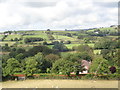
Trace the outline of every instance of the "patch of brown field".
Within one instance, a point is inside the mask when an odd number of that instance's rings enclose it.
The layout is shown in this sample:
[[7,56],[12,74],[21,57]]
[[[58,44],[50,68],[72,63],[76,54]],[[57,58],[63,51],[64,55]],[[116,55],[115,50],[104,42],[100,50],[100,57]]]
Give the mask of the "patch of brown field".
[[118,82],[117,80],[113,81],[115,80],[109,80],[111,81],[107,80],[95,80],[97,81],[91,80],[26,80],[24,81],[7,81],[2,83],[2,88],[118,88]]

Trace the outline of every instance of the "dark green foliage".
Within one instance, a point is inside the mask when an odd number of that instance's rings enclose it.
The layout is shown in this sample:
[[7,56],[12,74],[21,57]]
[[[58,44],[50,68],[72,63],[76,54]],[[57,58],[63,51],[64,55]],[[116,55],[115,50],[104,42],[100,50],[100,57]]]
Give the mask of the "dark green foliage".
[[68,51],[68,48],[62,43],[57,43],[59,44],[55,44],[53,47],[53,49],[55,49],[61,52]]
[[67,60],[69,60],[73,62],[79,61],[83,60],[92,61],[92,56],[90,55],[86,52],[78,52],[80,53],[68,54],[70,53],[63,55],[62,59],[63,58]]
[[75,50],[79,52],[80,53],[76,54],[78,58],[79,57],[81,59],[87,60],[90,61],[92,60],[94,53],[93,52],[93,48],[92,48],[87,45],[80,45],[78,46],[73,48],[73,50]]
[[76,56],[80,59],[87,60],[88,61],[92,61],[93,57],[92,54],[88,54],[88,52],[79,52],[81,53],[77,53]]
[[116,49],[114,48],[118,47],[118,45],[117,41],[109,40],[110,39],[105,39],[103,40],[98,41],[100,42],[96,42],[94,46],[96,46],[93,48],[98,49]]
[[24,41],[26,43],[35,42],[39,41],[43,41],[45,39],[41,38],[37,38],[34,37],[30,38],[25,38]]
[[45,46],[41,46],[43,45],[39,46],[35,46],[27,51],[25,54],[28,56],[33,56],[39,52],[41,52],[45,55],[47,55],[51,53],[55,53],[58,54],[58,52],[56,52],[56,51],[49,48]]
[[79,54],[74,53],[76,54],[71,54],[69,53],[62,56],[62,58],[66,60],[73,61],[71,62],[76,62],[80,60],[80,59],[77,55]]
[[8,44],[5,44],[5,46],[2,46],[2,51],[10,51],[10,46],[9,48]]
[[26,50],[22,48],[18,48],[16,51],[16,53],[24,53],[25,51]]
[[74,50],[80,52],[87,52],[92,54],[93,52],[93,48],[92,48],[87,45],[80,45],[76,47],[71,48]]
[[58,55],[52,54],[48,54],[50,55],[46,55],[45,58],[46,60],[52,63],[59,59],[60,57]]
[[9,54],[9,56],[15,58],[16,56],[17,55],[21,53],[25,53],[26,52],[25,49],[21,48],[16,48],[18,49],[14,48],[13,48]]

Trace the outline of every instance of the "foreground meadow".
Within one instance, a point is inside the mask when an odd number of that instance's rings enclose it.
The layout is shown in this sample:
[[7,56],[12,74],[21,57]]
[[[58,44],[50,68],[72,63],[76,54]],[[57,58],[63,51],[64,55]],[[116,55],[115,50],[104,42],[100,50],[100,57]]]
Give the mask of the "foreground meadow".
[[118,81],[116,80],[109,80],[111,81],[103,80],[26,80],[24,81],[11,81],[3,82],[2,84],[2,88],[118,88]]

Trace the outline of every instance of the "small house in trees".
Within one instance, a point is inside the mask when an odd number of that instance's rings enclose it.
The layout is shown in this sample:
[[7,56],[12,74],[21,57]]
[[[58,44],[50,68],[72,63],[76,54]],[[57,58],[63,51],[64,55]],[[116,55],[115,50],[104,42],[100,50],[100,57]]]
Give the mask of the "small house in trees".
[[84,74],[88,73],[89,67],[90,69],[91,62],[90,62],[86,60],[83,60],[81,61],[82,65],[85,69],[84,71],[80,72],[80,74]]

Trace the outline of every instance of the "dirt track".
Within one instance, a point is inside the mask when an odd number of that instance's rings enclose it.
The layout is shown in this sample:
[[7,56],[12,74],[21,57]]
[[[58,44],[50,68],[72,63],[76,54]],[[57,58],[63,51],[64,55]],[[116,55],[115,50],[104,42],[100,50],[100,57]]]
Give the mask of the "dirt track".
[[3,82],[2,84],[2,88],[118,88],[118,81],[114,81],[100,80],[95,81],[93,80],[26,80],[24,81],[11,81]]

